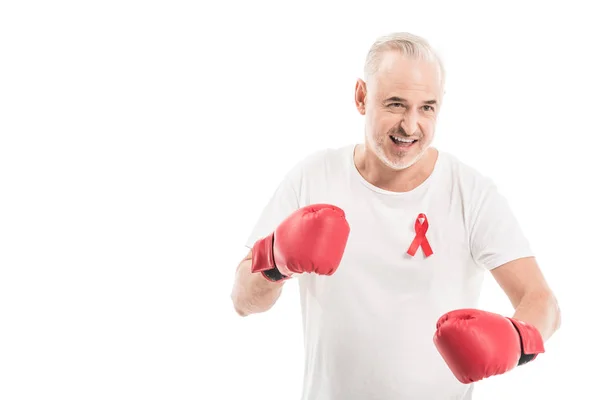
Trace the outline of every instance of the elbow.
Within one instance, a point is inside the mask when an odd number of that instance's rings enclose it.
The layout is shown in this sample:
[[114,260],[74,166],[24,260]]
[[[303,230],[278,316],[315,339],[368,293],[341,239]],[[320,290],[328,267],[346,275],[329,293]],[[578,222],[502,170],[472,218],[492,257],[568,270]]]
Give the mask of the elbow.
[[561,311],[556,298],[552,291],[548,289],[529,292],[522,300],[517,308],[517,313],[524,317],[538,329],[544,341],[549,340],[560,327],[562,318]]
[[556,298],[553,294],[551,297],[552,308],[554,316],[554,327],[553,332],[555,332],[561,327],[562,321],[562,313],[560,307]]
[[243,317],[249,316],[249,315],[265,311],[264,307],[261,307],[248,299],[234,292],[231,296],[231,299],[233,307],[238,316]]
[[237,296],[235,292],[231,292],[230,299],[232,303],[234,310],[237,314],[238,316],[245,317],[249,315],[250,314],[247,308],[248,307],[243,307],[242,303],[240,300],[238,294]]
[[233,307],[236,314],[240,317],[245,317],[251,314],[247,311],[235,305]]
[[555,332],[559,329],[561,325],[562,319],[561,311],[557,300],[555,296],[552,292],[547,292],[545,298],[546,310],[546,314],[549,321],[547,325],[546,340],[553,336]]
[[547,313],[549,315],[552,322],[551,327],[551,335],[560,328],[561,324],[561,311],[556,297],[552,291],[548,290],[544,295]]
[[234,309],[237,314],[241,317],[245,317],[249,315],[250,314],[246,312],[240,308],[234,305]]
[[262,313],[270,310],[273,306],[275,302],[266,301],[262,301],[256,302],[246,298],[242,298],[234,293],[232,293],[231,298],[232,303],[235,311],[239,316],[244,317],[254,314]]

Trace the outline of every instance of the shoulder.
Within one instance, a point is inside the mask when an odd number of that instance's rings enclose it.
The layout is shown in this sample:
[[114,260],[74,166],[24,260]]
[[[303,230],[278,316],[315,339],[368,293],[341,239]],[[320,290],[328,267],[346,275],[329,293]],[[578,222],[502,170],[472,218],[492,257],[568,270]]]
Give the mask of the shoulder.
[[457,185],[464,189],[467,192],[473,194],[482,194],[495,189],[495,183],[492,177],[485,174],[471,164],[464,161],[454,154],[440,150],[440,157],[442,161],[446,177],[452,181],[453,185]]
[[294,169],[298,173],[308,176],[318,175],[327,170],[343,169],[351,162],[355,145],[353,144],[349,144],[337,147],[321,148],[310,153],[303,158],[295,165]]
[[485,232],[493,226],[506,226],[514,220],[508,199],[504,195],[499,188],[494,178],[482,172],[474,166],[463,161],[453,155],[445,153],[445,158],[446,170],[452,174],[452,187],[451,191],[458,195],[462,210],[467,222],[472,226],[479,226],[489,224],[489,228],[479,228],[479,232]]

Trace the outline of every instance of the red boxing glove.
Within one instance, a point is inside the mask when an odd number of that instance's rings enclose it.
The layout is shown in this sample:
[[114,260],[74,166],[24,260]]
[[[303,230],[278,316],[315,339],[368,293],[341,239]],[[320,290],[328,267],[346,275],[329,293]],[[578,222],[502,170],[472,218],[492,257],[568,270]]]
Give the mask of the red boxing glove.
[[314,204],[296,210],[281,223],[274,232],[264,238],[260,239],[254,244],[252,252],[252,272],[261,272],[268,280],[275,281],[289,278],[289,273],[314,273],[322,275],[332,275],[337,269],[341,261],[348,240],[350,229],[343,210],[335,206],[326,204]]
[[437,323],[437,330],[434,336],[434,344],[456,378],[464,384],[475,382],[494,375],[499,375],[535,359],[539,353],[544,353],[544,344],[542,336],[535,327],[524,322],[496,314],[474,309],[462,309],[449,312],[440,317]]

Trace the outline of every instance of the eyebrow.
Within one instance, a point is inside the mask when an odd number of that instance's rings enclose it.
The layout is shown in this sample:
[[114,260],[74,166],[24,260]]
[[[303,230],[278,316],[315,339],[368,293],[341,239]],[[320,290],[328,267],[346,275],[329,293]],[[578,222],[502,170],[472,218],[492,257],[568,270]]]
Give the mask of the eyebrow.
[[[395,96],[386,99],[386,102],[408,102],[406,99]],[[437,104],[437,101],[435,100],[428,100],[424,102],[424,104],[431,105]]]

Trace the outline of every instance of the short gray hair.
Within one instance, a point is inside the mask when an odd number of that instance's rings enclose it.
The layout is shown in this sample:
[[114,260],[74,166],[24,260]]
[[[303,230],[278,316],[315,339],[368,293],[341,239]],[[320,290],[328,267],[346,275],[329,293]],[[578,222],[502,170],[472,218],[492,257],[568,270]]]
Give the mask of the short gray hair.
[[406,32],[397,32],[378,37],[370,48],[365,61],[364,69],[365,81],[368,81],[378,70],[383,53],[387,51],[397,51],[411,58],[435,62],[438,64],[440,71],[442,92],[445,82],[445,69],[440,56],[427,40],[422,37]]

